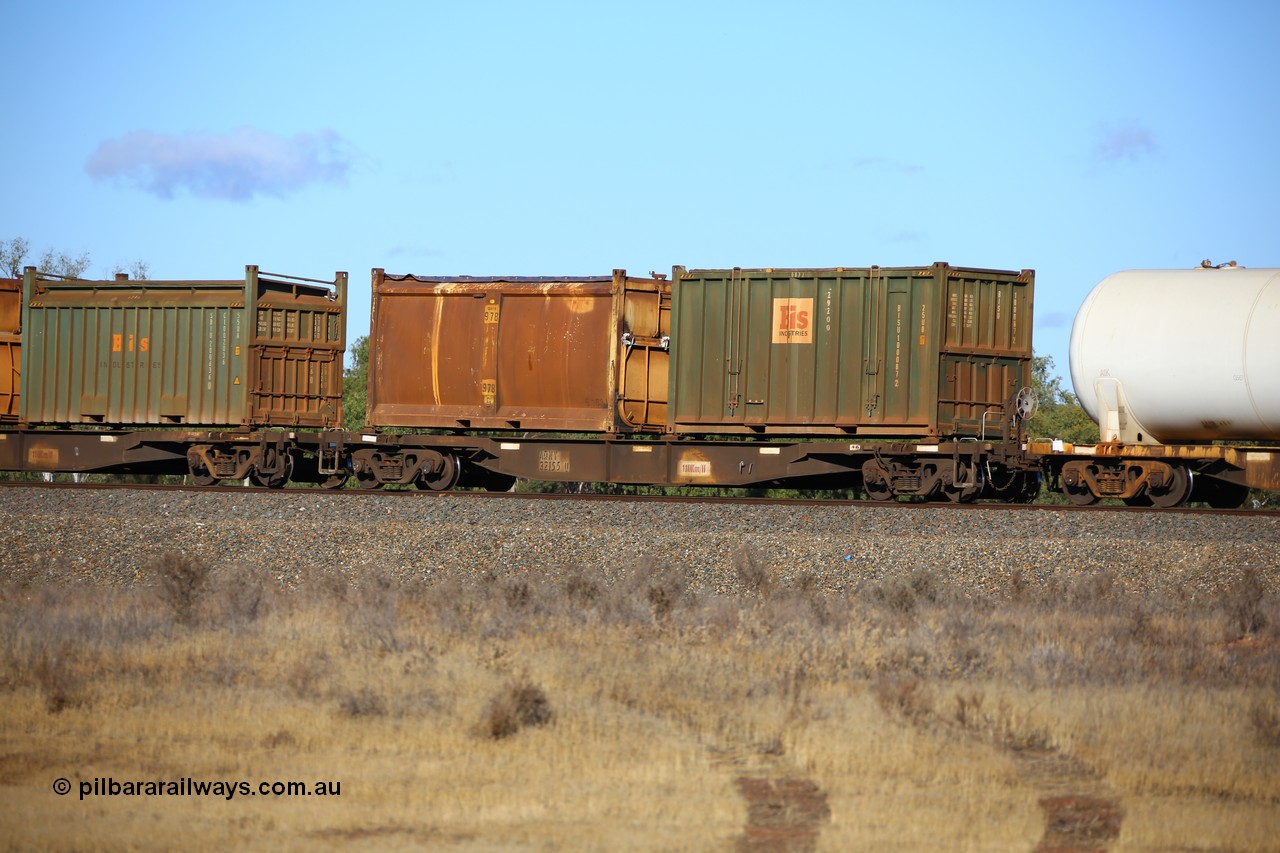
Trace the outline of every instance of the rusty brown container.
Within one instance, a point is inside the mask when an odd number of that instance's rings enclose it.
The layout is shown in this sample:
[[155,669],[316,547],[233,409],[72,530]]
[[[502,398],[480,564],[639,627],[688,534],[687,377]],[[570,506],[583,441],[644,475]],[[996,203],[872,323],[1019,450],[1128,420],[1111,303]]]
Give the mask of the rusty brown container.
[[24,280],[24,355],[20,420],[34,424],[175,425],[202,426],[329,426],[341,423],[342,359],[345,346],[346,273],[338,273],[333,283],[260,272],[256,266],[248,266],[243,280],[216,281],[78,280],[49,275],[28,267]]
[[22,288],[22,279],[0,278],[0,334],[16,334],[20,333]]
[[373,427],[504,429],[617,433],[664,428],[666,414],[669,281],[628,277],[622,269],[601,277],[427,277],[392,275],[375,268],[372,277],[372,311],[367,421]]
[[17,421],[19,415],[21,359],[21,335],[0,333],[0,422]]
[[1033,272],[956,268],[941,262],[927,267],[885,268],[673,270],[672,428],[679,432],[898,436],[902,437],[997,436],[1019,390],[1030,384]]
[[19,405],[21,353],[21,339],[20,330],[22,279],[0,279],[0,422],[17,420]]

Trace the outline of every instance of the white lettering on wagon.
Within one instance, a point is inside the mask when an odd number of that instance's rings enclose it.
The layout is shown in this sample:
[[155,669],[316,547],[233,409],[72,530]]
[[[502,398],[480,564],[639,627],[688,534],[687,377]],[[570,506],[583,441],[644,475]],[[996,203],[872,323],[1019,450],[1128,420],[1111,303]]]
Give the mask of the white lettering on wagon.
[[712,467],[711,462],[707,460],[687,459],[681,459],[678,464],[678,474],[682,477],[712,477]]

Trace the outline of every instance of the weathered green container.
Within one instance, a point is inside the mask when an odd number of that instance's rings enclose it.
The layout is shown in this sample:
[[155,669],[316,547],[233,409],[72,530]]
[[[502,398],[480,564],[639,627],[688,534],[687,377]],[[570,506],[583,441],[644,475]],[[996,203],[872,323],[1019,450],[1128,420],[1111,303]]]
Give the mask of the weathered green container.
[[957,268],[939,262],[927,267],[885,268],[673,270],[672,321],[671,428],[677,432],[720,432],[924,437],[999,435],[1003,419],[1020,389],[1031,384],[1033,272]]
[[256,266],[248,266],[243,281],[131,281],[122,275],[112,282],[68,279],[26,269],[22,321],[24,336],[20,420],[30,424],[179,425],[206,427],[271,425],[320,427],[340,424],[347,275],[339,272],[332,283],[260,272]]

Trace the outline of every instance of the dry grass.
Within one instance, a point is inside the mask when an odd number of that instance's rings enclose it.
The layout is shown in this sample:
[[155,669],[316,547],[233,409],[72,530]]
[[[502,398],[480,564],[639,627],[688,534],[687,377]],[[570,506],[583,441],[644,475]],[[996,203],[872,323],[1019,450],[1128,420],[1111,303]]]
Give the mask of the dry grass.
[[[1246,575],[1218,602],[1187,604],[1176,595],[1132,597],[1104,576],[1039,589],[1020,580],[998,595],[973,595],[926,571],[865,586],[846,596],[827,595],[803,579],[790,584],[756,556],[738,555],[741,595],[707,595],[676,567],[561,568],[539,578],[512,574],[403,583],[377,571],[351,578],[312,573],[295,589],[281,590],[246,564],[206,567],[175,556],[158,562],[133,590],[61,584],[45,576],[0,587],[0,845],[18,849],[316,848],[731,850],[751,846],[746,790],[806,790],[823,797],[809,811],[818,850],[1030,850],[1044,834],[1043,786],[1026,773],[1026,755],[1064,755],[1121,803],[1126,818],[1113,850],[1275,850],[1280,833],[1280,638],[1276,599],[1263,578]],[[111,779],[339,782],[339,797],[78,797],[80,782]],[[72,781],[72,794],[58,797],[49,786],[60,776]]]

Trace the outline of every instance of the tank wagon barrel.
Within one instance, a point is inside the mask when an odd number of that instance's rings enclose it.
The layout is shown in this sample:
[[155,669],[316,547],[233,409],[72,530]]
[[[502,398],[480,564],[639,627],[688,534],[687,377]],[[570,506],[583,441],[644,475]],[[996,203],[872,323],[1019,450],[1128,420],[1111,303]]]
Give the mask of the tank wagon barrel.
[[1084,410],[1100,425],[1100,444],[1086,447],[1032,445],[1033,452],[1043,453],[1045,468],[1071,502],[1088,504],[1109,496],[1139,505],[1176,506],[1193,499],[1224,507],[1241,505],[1250,488],[1280,491],[1280,272],[1276,269],[1247,269],[1231,264],[1216,267],[1208,263],[1192,270],[1133,270],[1110,275],[1093,289],[1077,313],[1070,341],[1070,369],[1076,394]]
[[1227,267],[1184,270],[1132,270],[1109,276],[1093,289],[1077,313],[1070,341],[1071,378],[1082,407],[1102,428],[1102,441],[1148,444],[1224,440],[1275,443],[1280,437],[1280,270]]

